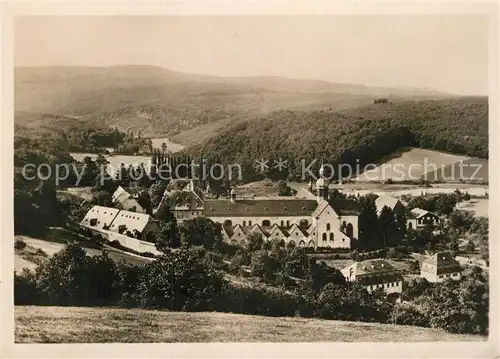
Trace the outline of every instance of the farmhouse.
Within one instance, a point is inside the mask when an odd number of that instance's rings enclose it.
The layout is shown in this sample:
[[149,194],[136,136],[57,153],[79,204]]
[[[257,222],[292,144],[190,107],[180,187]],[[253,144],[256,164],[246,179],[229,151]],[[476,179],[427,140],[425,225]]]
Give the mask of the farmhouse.
[[453,258],[449,252],[440,252],[428,257],[422,262],[421,267],[421,277],[426,278],[430,282],[441,282],[447,279],[459,280],[461,276],[462,269],[458,261]]
[[87,213],[80,224],[83,228],[92,230],[95,233],[104,233],[108,231],[129,236],[137,239],[151,241],[155,233],[159,232],[160,228],[154,219],[149,215],[141,213],[133,212],[106,207],[98,206],[93,206]]
[[138,200],[140,195],[137,189],[131,187],[126,189],[121,186],[119,186],[115,191],[112,196],[112,202],[114,206],[119,207],[125,210],[130,211],[141,213],[147,213],[147,209],[141,206]]
[[353,264],[342,269],[341,272],[343,274],[347,281],[358,283],[364,287],[370,292],[379,289],[383,289],[388,294],[401,294],[403,286],[403,278],[401,272],[386,261],[381,259],[372,259],[353,263]]
[[407,228],[412,229],[416,229],[423,228],[427,226],[433,227],[441,223],[442,223],[442,219],[436,214],[425,210],[420,208],[415,208],[408,212],[407,219]]
[[358,238],[358,212],[353,202],[349,200],[328,201],[328,190],[329,184],[320,170],[320,177],[316,183],[316,199],[278,197],[261,199],[257,198],[238,198],[233,188],[229,199],[205,199],[203,203],[203,216],[223,225],[228,240],[243,240],[250,232],[258,232],[267,240],[277,240],[284,246],[345,248],[351,248],[352,240]]
[[179,223],[186,220],[198,217],[203,215],[203,201],[200,195],[196,190],[192,181],[185,182],[185,181],[172,180],[165,191],[161,200],[157,208],[153,212],[155,214],[159,207],[165,203],[167,203],[171,209],[174,216]]

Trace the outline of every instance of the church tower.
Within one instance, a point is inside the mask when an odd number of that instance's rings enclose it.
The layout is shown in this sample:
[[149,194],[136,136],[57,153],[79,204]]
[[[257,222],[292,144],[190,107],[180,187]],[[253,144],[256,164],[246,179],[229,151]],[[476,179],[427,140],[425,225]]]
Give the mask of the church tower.
[[325,173],[324,166],[322,165],[319,171],[319,177],[317,181],[316,180],[317,201],[320,202],[323,200],[328,200],[329,192],[329,180],[326,178]]

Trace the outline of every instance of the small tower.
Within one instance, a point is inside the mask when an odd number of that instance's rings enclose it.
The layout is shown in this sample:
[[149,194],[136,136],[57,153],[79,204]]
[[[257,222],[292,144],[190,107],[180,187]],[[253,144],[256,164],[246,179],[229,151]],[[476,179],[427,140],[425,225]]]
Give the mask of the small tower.
[[319,171],[319,177],[316,183],[317,199],[318,203],[319,202],[323,200],[328,200],[329,190],[329,180],[325,178],[324,170],[324,166],[322,165]]
[[236,191],[233,189],[231,189],[230,193],[230,197],[231,203],[235,203],[236,201]]

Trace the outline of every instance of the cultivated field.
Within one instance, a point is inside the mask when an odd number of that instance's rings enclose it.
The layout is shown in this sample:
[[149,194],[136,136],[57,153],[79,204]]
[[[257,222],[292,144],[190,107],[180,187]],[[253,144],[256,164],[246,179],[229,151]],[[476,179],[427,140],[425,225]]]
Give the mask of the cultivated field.
[[118,342],[127,343],[180,342],[325,342],[337,341],[342,342],[381,341],[391,342],[456,341],[485,341],[486,337],[471,335],[453,335],[438,329],[434,329],[384,324],[297,318],[279,318],[208,312],[196,313],[174,312],[132,309],[62,307],[15,306],[15,342],[20,343],[38,343],[43,342],[66,343],[101,343]]
[[[418,148],[412,148],[408,149],[402,149],[400,152],[392,154],[390,157],[380,160],[380,164],[376,168],[368,170],[353,179],[359,181],[384,181],[390,178],[396,181],[411,180],[417,180],[429,172],[434,173],[436,169],[444,168],[460,161],[467,161],[469,157],[429,150]],[[438,178],[429,177],[428,180],[437,180]]]

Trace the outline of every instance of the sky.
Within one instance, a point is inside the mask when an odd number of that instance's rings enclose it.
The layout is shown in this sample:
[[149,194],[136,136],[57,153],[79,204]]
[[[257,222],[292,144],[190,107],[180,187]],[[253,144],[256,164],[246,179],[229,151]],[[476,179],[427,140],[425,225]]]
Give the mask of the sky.
[[71,66],[152,65],[188,73],[235,77],[246,76],[279,76],[381,86],[412,87],[426,88],[459,94],[488,94],[488,22],[486,17],[479,15],[403,15],[335,16],[302,15],[298,16],[96,16],[20,17],[15,20],[14,45],[14,66]]

